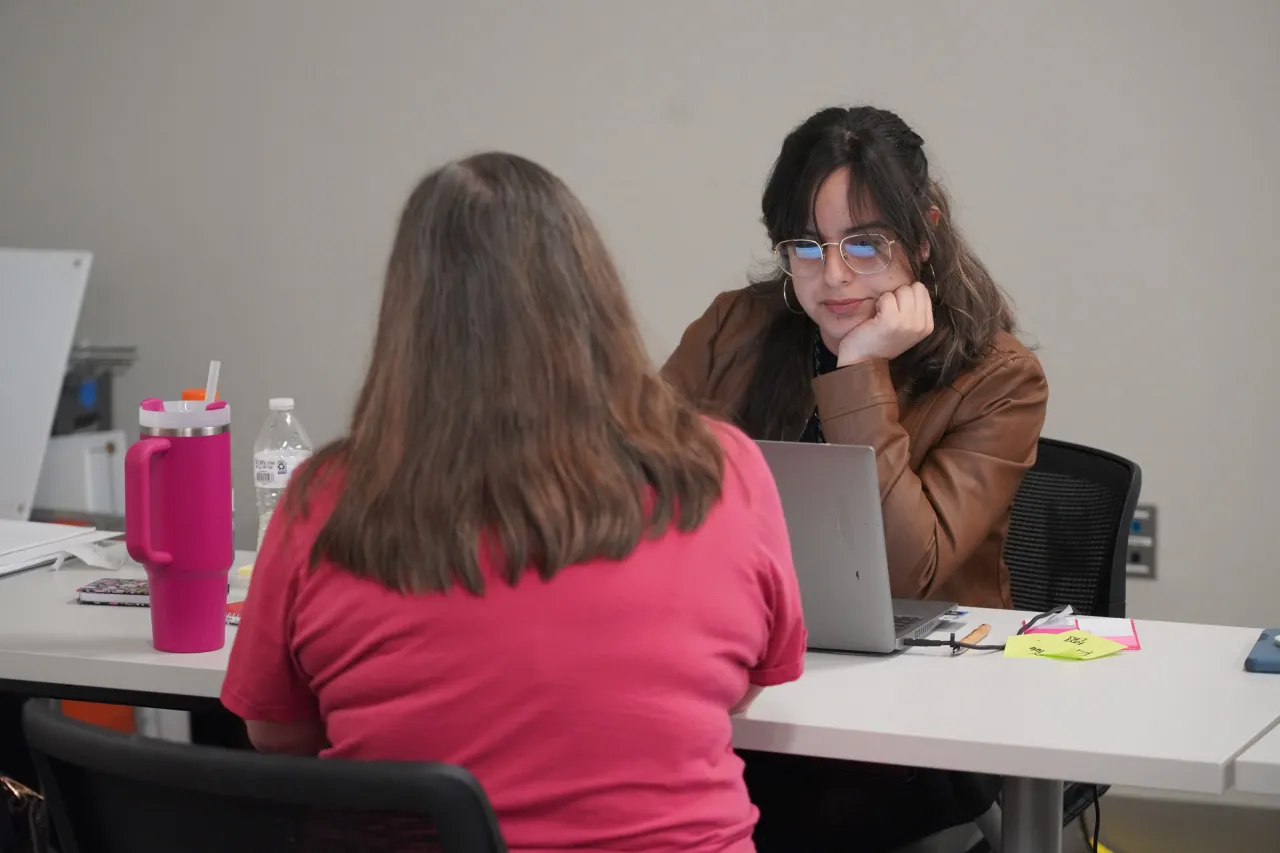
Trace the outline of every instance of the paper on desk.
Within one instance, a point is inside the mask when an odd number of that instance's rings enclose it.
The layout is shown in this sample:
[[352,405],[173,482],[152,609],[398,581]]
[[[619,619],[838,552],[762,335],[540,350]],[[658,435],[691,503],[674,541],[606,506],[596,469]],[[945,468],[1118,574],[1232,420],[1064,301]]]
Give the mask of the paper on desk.
[[1026,630],[1024,634],[1052,634],[1063,633],[1075,630],[1082,630],[1118,642],[1127,650],[1141,650],[1134,621],[1121,618],[1085,617],[1078,616],[1069,607],[1064,613],[1045,620]]
[[68,555],[78,559],[87,566],[111,570],[116,570],[122,567],[125,562],[124,554],[114,554],[106,552],[101,546],[90,543],[80,543],[64,547]]
[[[1063,611],[1038,622],[1032,628],[1025,630],[1026,635],[1040,633],[1046,634],[1063,633],[1077,628],[1077,616],[1072,607],[1068,605]],[[1027,624],[1024,620],[1023,625]]]
[[1126,650],[1135,651],[1142,648],[1137,635],[1136,626],[1133,620],[1121,618],[1083,617],[1077,620],[1076,624],[1079,629],[1121,644]]
[[37,550],[57,552],[56,543],[67,540],[80,538],[86,533],[93,532],[94,528],[87,528],[76,526],[0,519],[0,556],[5,564],[17,562],[25,553]]
[[22,549],[4,554],[0,561],[0,577],[29,569],[48,565],[70,553],[72,549],[120,536],[119,533],[80,528],[83,532],[72,538]]
[[1124,649],[1121,643],[1079,630],[1073,630],[1055,634],[1025,634],[1009,637],[1006,643],[1005,656],[1018,658],[1043,657],[1067,660],[1089,660],[1112,655]]

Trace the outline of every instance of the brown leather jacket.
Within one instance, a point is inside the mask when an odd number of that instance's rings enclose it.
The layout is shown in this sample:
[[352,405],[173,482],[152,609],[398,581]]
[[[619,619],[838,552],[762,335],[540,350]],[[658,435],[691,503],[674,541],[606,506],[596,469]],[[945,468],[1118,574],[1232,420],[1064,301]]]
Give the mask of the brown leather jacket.
[[[873,360],[814,378],[813,391],[826,442],[869,445],[876,449],[889,564],[894,597],[947,599],[971,606],[1012,608],[1008,571],[1002,557],[1011,503],[1025,471],[1033,464],[1047,405],[1047,383],[1038,359],[1011,334],[1001,333],[986,359],[947,387],[936,389],[914,402],[899,398],[885,360]],[[705,411],[736,411],[754,369],[759,337],[777,308],[768,301],[741,290],[721,293],[703,316],[691,324],[663,369],[664,377]]]

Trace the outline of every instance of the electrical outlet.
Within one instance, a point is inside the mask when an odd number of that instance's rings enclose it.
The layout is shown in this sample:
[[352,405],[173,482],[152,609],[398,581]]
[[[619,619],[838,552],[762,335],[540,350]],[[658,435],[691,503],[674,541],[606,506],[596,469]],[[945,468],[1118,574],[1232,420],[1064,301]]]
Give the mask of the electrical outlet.
[[1126,572],[1128,576],[1149,579],[1156,579],[1156,557],[1157,513],[1155,505],[1140,504],[1136,507],[1128,538],[1127,563]]

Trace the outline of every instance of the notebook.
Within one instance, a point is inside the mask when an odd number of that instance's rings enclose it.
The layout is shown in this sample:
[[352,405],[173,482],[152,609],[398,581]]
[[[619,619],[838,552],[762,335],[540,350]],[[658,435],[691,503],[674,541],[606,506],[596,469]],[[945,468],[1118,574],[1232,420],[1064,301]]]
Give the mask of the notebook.
[[[133,606],[149,606],[149,588],[147,579],[104,578],[86,585],[78,589],[78,601],[83,604]],[[236,625],[240,624],[240,615],[244,601],[227,603],[227,624]]]
[[78,598],[81,603],[87,604],[141,606],[149,606],[149,591],[147,579],[103,578],[78,588]]

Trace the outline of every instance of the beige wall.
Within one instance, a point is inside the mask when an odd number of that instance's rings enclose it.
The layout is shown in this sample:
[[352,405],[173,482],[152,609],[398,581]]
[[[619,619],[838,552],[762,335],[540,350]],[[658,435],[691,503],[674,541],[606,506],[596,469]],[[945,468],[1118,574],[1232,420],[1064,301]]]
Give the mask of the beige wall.
[[120,384],[120,416],[132,421],[132,401],[201,383],[208,359],[222,358],[224,386],[236,410],[240,541],[252,541],[248,456],[269,395],[294,395],[315,438],[339,433],[360,377],[393,219],[413,180],[442,160],[482,148],[507,148],[540,160],[564,176],[593,210],[618,256],[655,358],[663,358],[716,291],[737,285],[764,245],[756,204],[766,170],[786,129],[816,106],[865,100],[898,110],[924,134],[957,199],[960,221],[1017,302],[1028,337],[1040,344],[1053,392],[1047,433],[1112,449],[1144,465],[1146,498],[1162,508],[1161,579],[1129,585],[1134,614],[1274,625],[1280,593],[1274,541],[1278,462],[1275,316],[1280,315],[1275,242],[1280,186],[1272,156],[1280,133],[1280,4],[1273,0],[1074,2],[675,2],[426,2],[422,0],[117,0],[94,2],[0,0],[0,244],[89,249],[97,253],[81,329],[96,341],[138,344],[142,360]]

